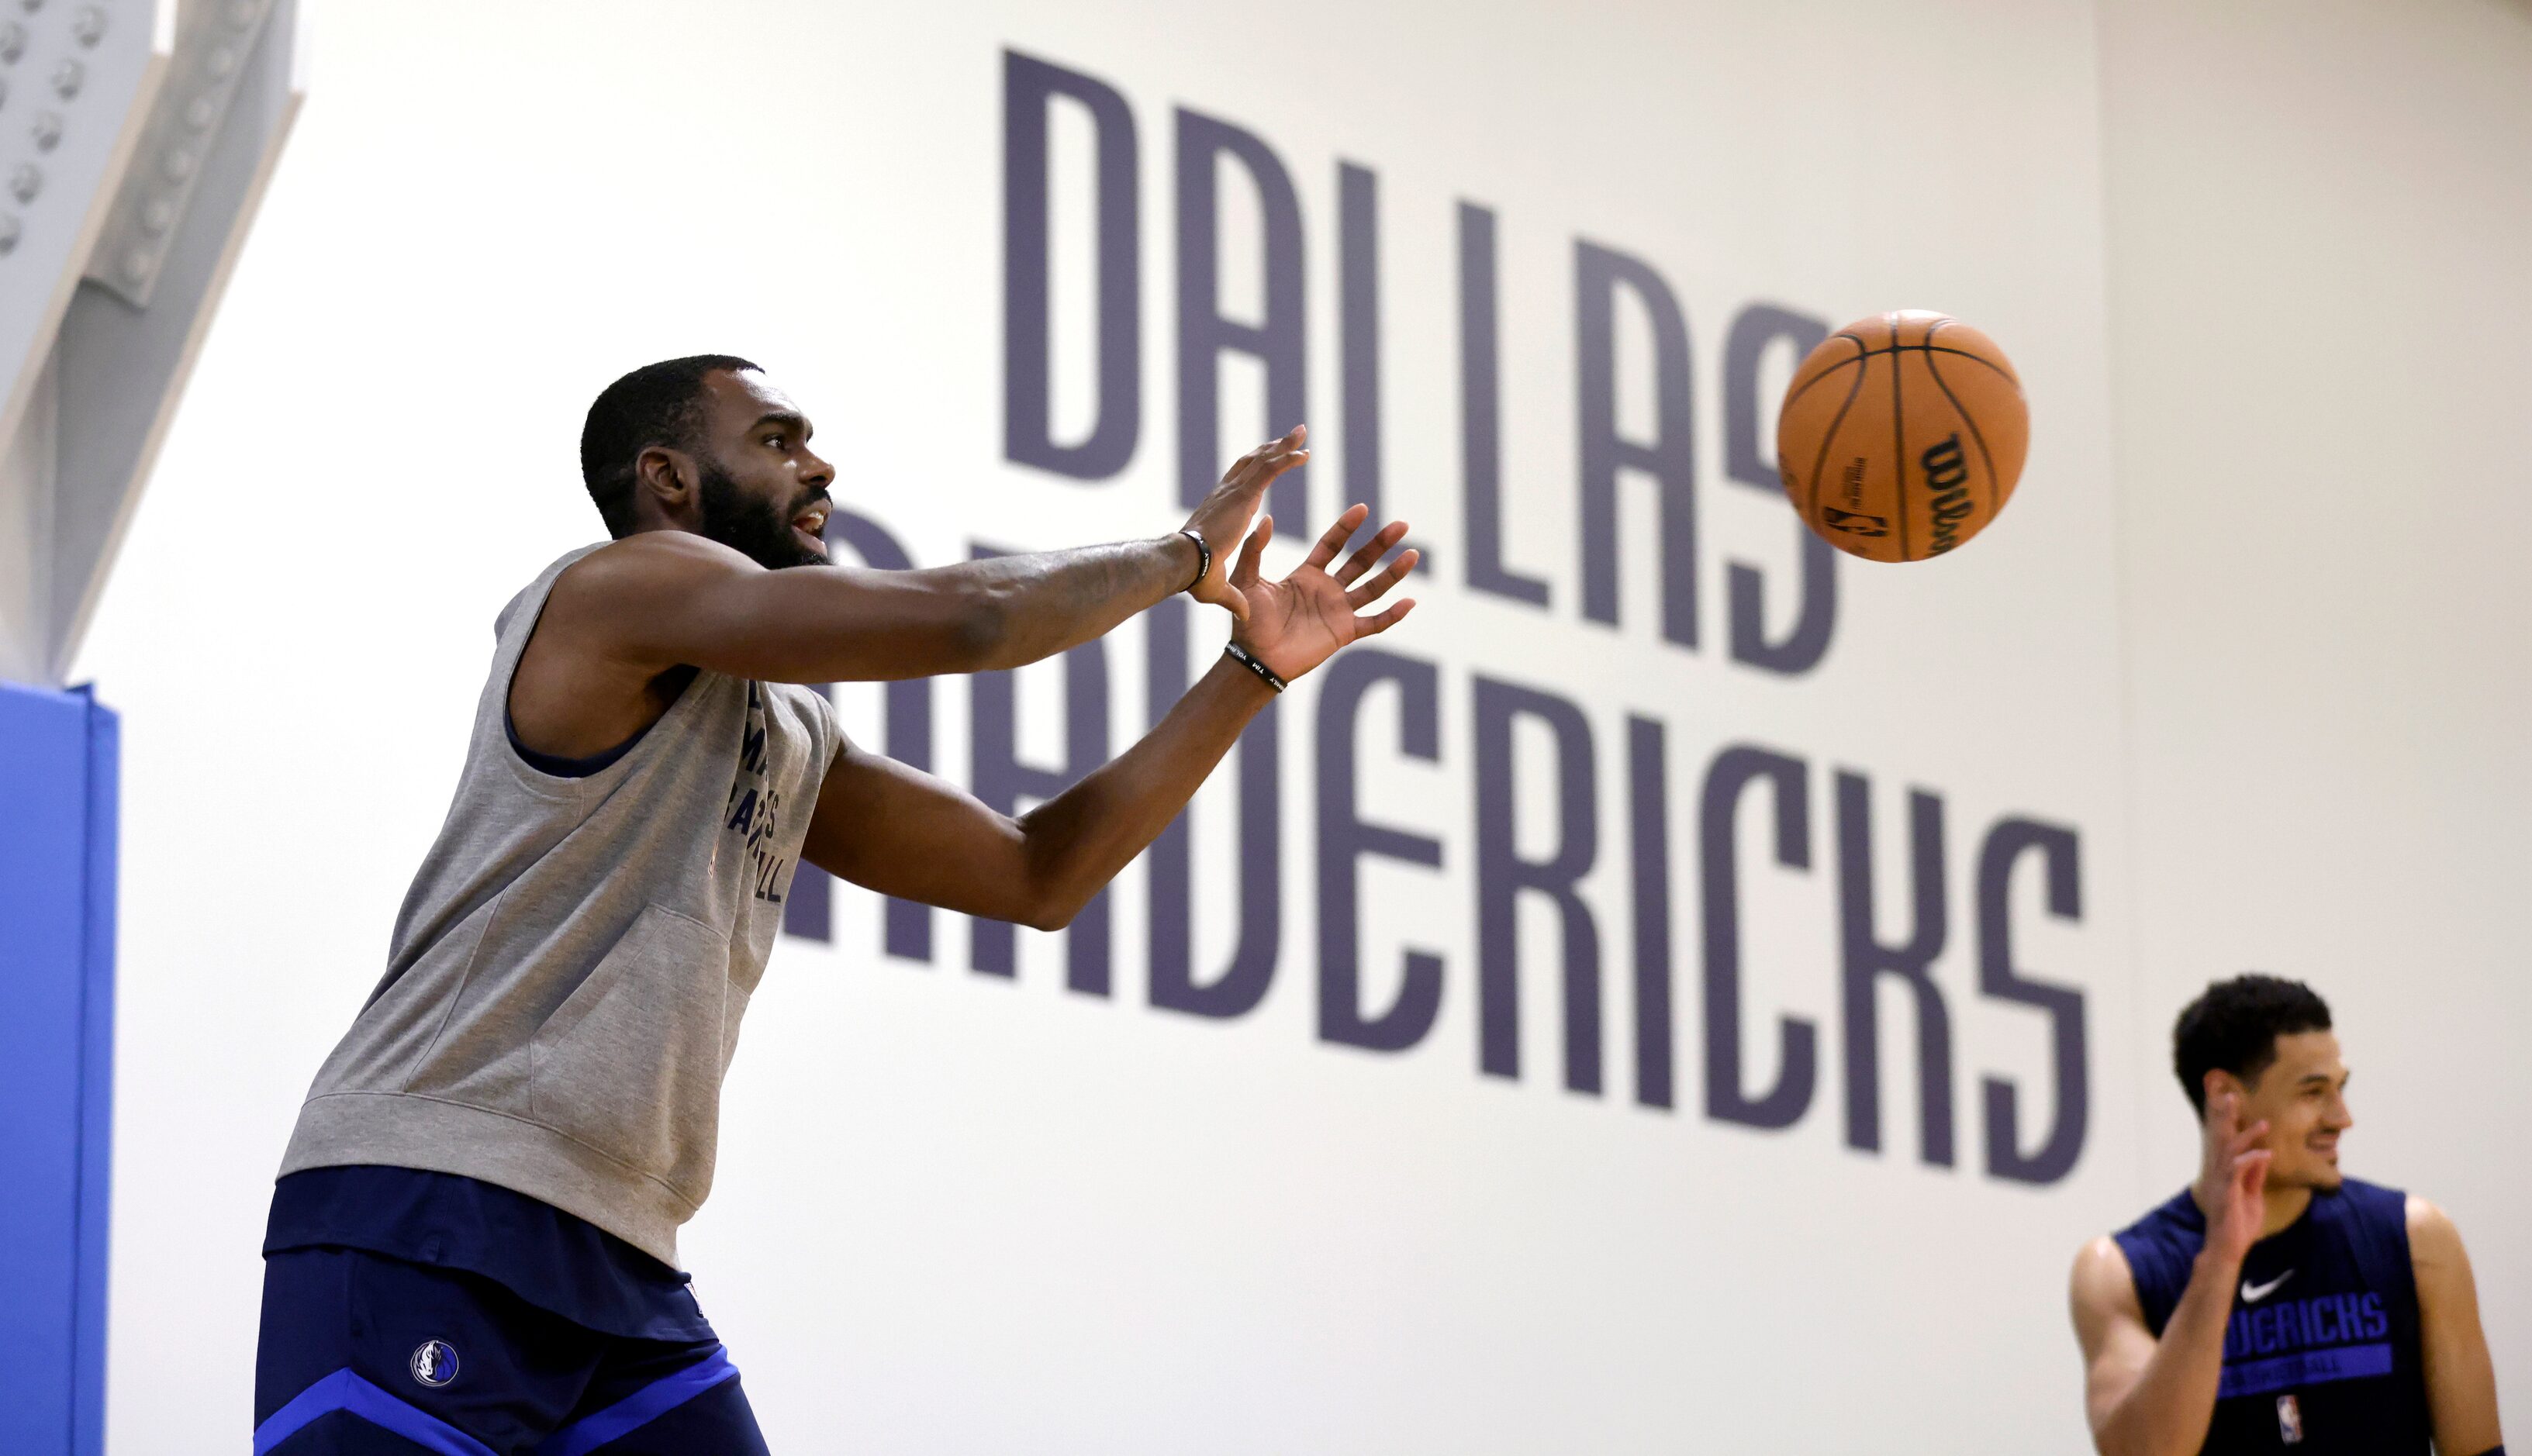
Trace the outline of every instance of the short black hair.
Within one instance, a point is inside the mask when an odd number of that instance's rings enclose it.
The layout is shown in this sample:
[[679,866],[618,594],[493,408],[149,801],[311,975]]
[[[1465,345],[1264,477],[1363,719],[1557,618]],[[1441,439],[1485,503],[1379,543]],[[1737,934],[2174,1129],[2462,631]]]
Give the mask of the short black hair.
[[612,537],[621,538],[632,532],[636,460],[644,449],[658,444],[690,451],[700,448],[703,423],[702,395],[704,378],[714,371],[760,371],[759,364],[730,355],[697,355],[650,364],[621,376],[600,393],[589,410],[579,447],[584,480]]
[[2255,1082],[2275,1059],[2277,1036],[2331,1029],[2331,1013],[2325,1001],[2304,982],[2259,974],[2249,974],[2210,984],[2205,992],[2181,1011],[2174,1028],[2174,1069],[2188,1098],[2203,1117],[2205,1110],[2205,1075],[2212,1070],[2224,1070],[2247,1084]]

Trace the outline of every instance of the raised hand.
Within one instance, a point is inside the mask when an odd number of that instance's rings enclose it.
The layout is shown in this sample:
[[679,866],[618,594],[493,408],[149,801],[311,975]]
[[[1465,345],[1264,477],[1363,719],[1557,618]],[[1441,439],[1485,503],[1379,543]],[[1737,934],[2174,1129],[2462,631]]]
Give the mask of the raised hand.
[[1321,537],[1301,566],[1282,581],[1261,580],[1258,561],[1273,532],[1272,517],[1262,519],[1242,549],[1227,585],[1243,599],[1234,641],[1287,681],[1299,678],[1349,643],[1383,632],[1405,618],[1416,603],[1408,597],[1370,615],[1356,615],[1390,592],[1411,569],[1419,553],[1407,549],[1376,574],[1372,571],[1408,532],[1407,522],[1391,522],[1332,571],[1339,551],[1369,516],[1369,507],[1358,504],[1347,510]]
[[2208,1251],[2238,1263],[2259,1237],[2265,1216],[2265,1181],[2273,1153],[2262,1145],[2271,1127],[2265,1119],[2246,1128],[2241,1125],[2240,1093],[2219,1089],[2211,1094],[2206,1124],[2201,1186],[2208,1201]]
[[1248,535],[1264,491],[1278,476],[1307,461],[1306,425],[1297,425],[1285,436],[1257,447],[1233,464],[1217,486],[1187,519],[1186,528],[1203,537],[1211,553],[1211,565],[1204,577],[1188,589],[1199,600],[1223,606],[1244,620],[1251,609],[1247,597],[1232,585],[1233,552]]

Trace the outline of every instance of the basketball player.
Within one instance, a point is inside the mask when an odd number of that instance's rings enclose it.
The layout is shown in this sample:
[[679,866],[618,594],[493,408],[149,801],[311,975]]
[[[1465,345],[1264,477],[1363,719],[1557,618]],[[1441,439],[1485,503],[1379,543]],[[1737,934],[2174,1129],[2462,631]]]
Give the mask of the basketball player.
[[2118,1234],[2094,1240],[2078,1257],[2071,1285],[2074,1321],[2088,1367],[2088,1413],[2097,1447],[2107,1456],[2179,1456],[2199,1452],[2402,1453],[2503,1456],[2495,1385],[2467,1257],[2452,1221],[2426,1200],[2341,1176],[2338,1140],[2353,1123],[2343,1095],[2348,1078],[2324,1001],[2301,982],[2248,975],[2213,985],[2181,1013],[2174,1032],[2176,1072],[2204,1126],[2203,1165],[2194,1184]]
[[[831,566],[822,540],[835,470],[813,449],[804,413],[745,360],[710,355],[648,365],[611,384],[593,404],[582,440],[582,471],[612,541],[566,552],[506,605],[451,812],[400,911],[384,977],[316,1079],[285,1156],[271,1211],[256,1405],[256,1452],[737,1456],[766,1449],[736,1374],[677,1267],[676,1232],[704,1200],[714,1175],[719,1091],[798,859],[884,894],[1049,929],[1063,925],[1177,815],[1256,711],[1338,649],[1403,620],[1411,600],[1364,616],[1413,566],[1395,522],[1338,562],[1367,510],[1346,512],[1289,578],[1260,578],[1272,520],[1251,523],[1268,482],[1306,457],[1300,428],[1239,460],[1180,532],[1135,542],[898,573]],[[1086,642],[1181,589],[1233,615],[1226,653],[1139,744],[1018,818],[844,740],[817,684],[1014,668]]]

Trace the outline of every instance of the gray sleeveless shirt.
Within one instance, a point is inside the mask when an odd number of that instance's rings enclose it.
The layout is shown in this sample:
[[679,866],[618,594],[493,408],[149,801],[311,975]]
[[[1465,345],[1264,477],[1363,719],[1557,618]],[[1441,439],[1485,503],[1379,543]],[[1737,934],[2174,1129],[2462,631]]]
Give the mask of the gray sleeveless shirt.
[[567,553],[511,601],[496,621],[497,646],[451,811],[399,912],[385,976],[316,1078],[286,1152],[282,1173],[341,1164],[385,1164],[469,1176],[524,1193],[589,1221],[674,1266],[676,1230],[705,1200],[714,1174],[719,1091],[746,1006],[768,961],[820,783],[841,738],[826,698],[811,689],[699,672],[670,708],[616,762],[583,778],[549,776],[523,761],[508,738],[507,688],[556,578],[593,546]]

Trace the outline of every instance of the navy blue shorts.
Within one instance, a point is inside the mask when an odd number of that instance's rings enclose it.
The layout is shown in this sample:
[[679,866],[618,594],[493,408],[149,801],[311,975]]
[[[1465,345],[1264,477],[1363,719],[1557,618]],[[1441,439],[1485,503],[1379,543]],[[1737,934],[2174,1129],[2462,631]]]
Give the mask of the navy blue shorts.
[[637,1340],[602,1334],[527,1304],[493,1280],[352,1250],[311,1247],[267,1256],[256,1396],[255,1456],[763,1456],[768,1451],[733,1366],[719,1343]]

